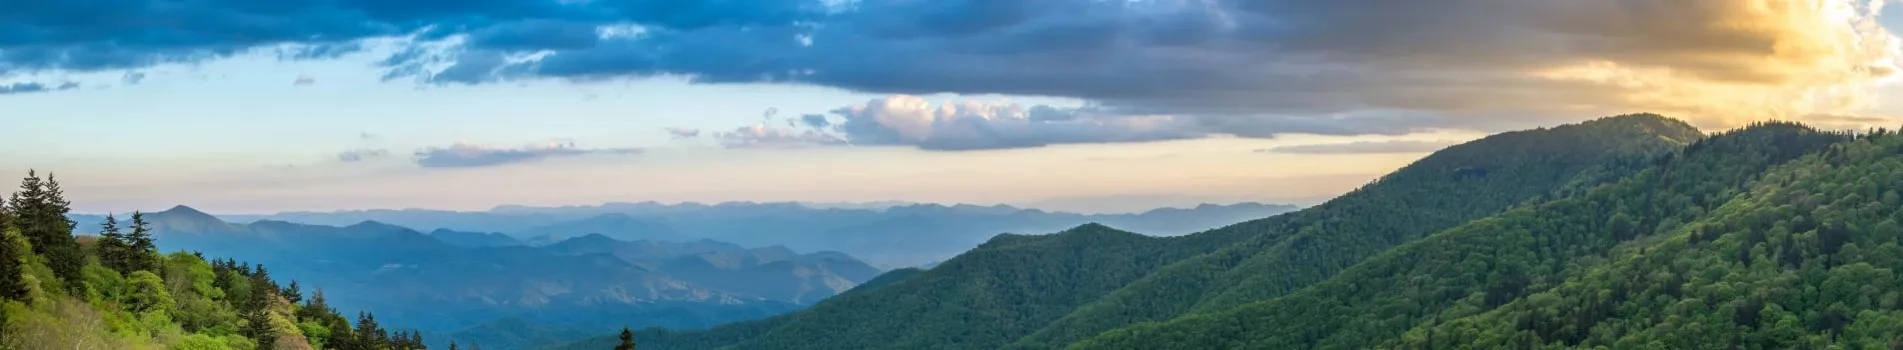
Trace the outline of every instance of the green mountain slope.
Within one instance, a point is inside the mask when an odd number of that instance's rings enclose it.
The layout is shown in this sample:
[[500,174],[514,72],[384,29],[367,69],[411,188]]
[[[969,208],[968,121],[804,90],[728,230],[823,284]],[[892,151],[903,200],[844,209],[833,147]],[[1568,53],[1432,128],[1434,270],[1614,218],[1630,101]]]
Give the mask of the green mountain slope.
[[1701,219],[1734,197],[1763,170],[1821,149],[1845,137],[1788,124],[1769,124],[1727,133],[1690,145],[1685,151],[1632,178],[1534,206],[1525,206],[1437,233],[1380,254],[1322,282],[1276,298],[1213,312],[1197,313],[1160,323],[1148,323],[1105,333],[1071,347],[1112,349],[1303,348],[1352,349],[1371,347],[1418,324],[1480,312],[1517,299],[1525,293],[1560,283],[1565,271],[1596,263],[1621,243],[1648,239],[1656,232],[1673,232]]
[[[1217,296],[1242,299],[1259,291],[1298,287],[1322,279],[1368,255],[1401,242],[1550,195],[1622,178],[1703,135],[1685,124],[1653,115],[1630,115],[1559,127],[1497,135],[1439,152],[1355,192],[1314,208],[1183,237],[1155,238],[1111,231],[1101,226],[1087,226],[1051,236],[1001,236],[938,267],[863,293],[848,293],[798,313],[698,332],[643,332],[637,336],[645,346],[678,349],[727,347],[789,349],[893,348],[897,349],[1047,347],[1043,341],[1083,337],[1136,322],[1173,317]],[[1253,272],[1272,262],[1288,262],[1279,279],[1263,280]],[[1032,332],[1055,325],[1064,332],[1040,332],[1041,339],[1026,339]],[[1080,306],[1088,309],[1096,319],[1077,316]]]
[[1102,299],[1088,304],[1012,345],[1025,348],[1046,348],[1066,344],[1112,329],[1148,321],[1157,321],[1196,311],[1219,310],[1246,302],[1265,299],[1320,281],[1369,256],[1399,244],[1551,194],[1615,180],[1650,165],[1657,157],[1703,137],[1687,124],[1655,115],[1640,114],[1613,117],[1548,129],[1504,133],[1439,151],[1366,187],[1306,210],[1212,232],[1205,235],[1251,237],[1241,243],[1170,265]]
[[1842,144],[1764,175],[1752,189],[1701,220],[1618,252],[1604,263],[1570,273],[1564,282],[1487,312],[1418,325],[1400,339],[1385,342],[1381,347],[1415,349],[1467,347],[1486,348],[1558,346],[1676,349],[1777,349],[1794,348],[1903,349],[1903,250],[1903,150],[1903,138],[1893,133],[1882,133]]

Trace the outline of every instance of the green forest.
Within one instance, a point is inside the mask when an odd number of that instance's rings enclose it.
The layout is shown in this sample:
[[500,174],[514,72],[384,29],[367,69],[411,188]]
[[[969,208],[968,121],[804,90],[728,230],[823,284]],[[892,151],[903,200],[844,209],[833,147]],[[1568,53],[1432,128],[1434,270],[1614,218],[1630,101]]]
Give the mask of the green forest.
[[[1355,191],[1301,211],[1181,237],[1148,237],[1094,224],[1051,235],[1003,235],[931,270],[901,270],[800,312],[697,331],[642,330],[633,334],[642,344],[662,349],[1396,349],[1590,348],[1631,349],[1903,349],[1903,190],[1903,136],[1882,129],[1857,132],[1822,131],[1795,123],[1769,122],[1707,135],[1678,120],[1638,113],[1576,124],[1500,134],[1440,151]],[[608,335],[552,349],[605,349],[618,338]]]
[[373,313],[360,313],[352,320],[326,304],[322,290],[312,289],[307,296],[295,281],[285,285],[273,280],[265,266],[208,258],[192,252],[160,253],[143,215],[135,212],[123,223],[111,216],[93,235],[75,236],[75,223],[67,217],[70,205],[57,179],[50,173],[43,179],[31,171],[18,189],[0,205],[0,284],[0,350],[61,349],[129,349],[233,350],[266,349],[411,350],[426,348],[419,332],[389,329],[378,324]]

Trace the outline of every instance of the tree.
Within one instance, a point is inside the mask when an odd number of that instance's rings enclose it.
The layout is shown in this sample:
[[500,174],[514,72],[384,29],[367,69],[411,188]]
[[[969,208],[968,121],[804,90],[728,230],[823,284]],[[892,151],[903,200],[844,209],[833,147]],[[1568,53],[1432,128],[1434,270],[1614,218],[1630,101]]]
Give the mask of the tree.
[[364,348],[377,348],[389,343],[389,336],[386,330],[382,329],[378,324],[373,315],[367,312],[361,312],[357,324],[355,343]]
[[123,303],[131,311],[139,312],[162,311],[173,309],[175,301],[166,289],[165,283],[161,277],[149,271],[135,271],[127,276],[129,289],[124,297]]
[[282,296],[292,303],[300,303],[303,299],[298,283],[294,280],[289,283],[289,285],[280,290],[280,295]]
[[451,340],[448,345],[448,349],[451,350],[460,350],[457,344],[452,340]]
[[619,344],[613,349],[618,350],[636,350],[636,345],[634,340],[632,331],[625,326],[619,335]]
[[151,271],[157,269],[158,265],[157,259],[158,251],[151,234],[148,222],[144,220],[142,213],[135,211],[132,216],[132,225],[130,234],[125,237],[130,247],[131,257],[128,261],[132,270],[142,270]]
[[15,237],[19,232],[15,225],[14,212],[5,200],[0,200],[0,299],[11,299],[16,300],[24,298],[28,292],[28,288],[22,278],[22,267],[25,263],[24,259],[26,247],[16,244]]
[[27,178],[23,179],[20,193],[15,195],[14,206],[22,235],[27,238],[34,252],[44,257],[55,276],[66,282],[67,290],[75,295],[83,295],[85,284],[81,283],[84,258],[73,235],[74,222],[67,218],[70,203],[63,198],[63,191],[57,181],[51,174],[43,181],[31,169]]
[[109,213],[101,226],[100,237],[96,249],[102,265],[124,274],[128,274],[134,270],[129,269],[130,246],[125,239],[124,235],[120,233],[115,216]]

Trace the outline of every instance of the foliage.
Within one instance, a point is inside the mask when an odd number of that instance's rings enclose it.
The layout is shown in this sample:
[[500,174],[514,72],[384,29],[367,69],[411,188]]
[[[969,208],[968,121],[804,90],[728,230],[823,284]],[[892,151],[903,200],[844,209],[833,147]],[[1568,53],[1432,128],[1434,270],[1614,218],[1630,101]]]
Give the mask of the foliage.
[[[367,328],[375,332],[359,335],[335,310],[323,305],[321,294],[304,307],[293,303],[298,288],[280,288],[264,268],[228,260],[209,262],[195,253],[178,252],[160,256],[141,214],[134,213],[131,234],[121,235],[115,219],[102,224],[100,237],[76,240],[61,189],[50,176],[43,181],[30,173],[19,194],[13,195],[0,212],[0,281],[0,349],[179,349],[286,350],[322,348],[348,350],[404,350],[424,348],[420,332],[400,331],[394,338],[373,323]],[[338,335],[376,340],[367,342],[337,342]],[[306,337],[307,330],[319,338]]]
[[1548,129],[1503,133],[1438,151],[1371,184],[1312,208],[1203,234],[1249,237],[1210,253],[1176,262],[1107,296],[1081,307],[1013,345],[1039,349],[1072,342],[1098,333],[1143,322],[1160,321],[1190,313],[1224,309],[1252,301],[1272,298],[1326,279],[1372,255],[1439,230],[1499,212],[1509,207],[1623,178],[1644,169],[1656,159],[1704,136],[1687,124],[1655,115],[1641,114],[1606,118]]
[[1365,348],[1407,330],[1412,324],[1494,307],[1521,297],[1524,293],[1555,284],[1567,269],[1595,263],[1612,248],[1658,231],[1672,231],[1708,215],[1708,211],[1725,203],[1764,169],[1827,147],[1844,137],[1788,124],[1767,124],[1721,135],[1690,146],[1679,156],[1661,160],[1661,165],[1624,181],[1535,206],[1523,207],[1450,229],[1380,254],[1329,280],[1288,295],[1217,312],[1190,315],[1162,323],[1146,324],[1105,333],[1075,346],[1083,348],[1200,348],[1244,346],[1278,348]]
[[1903,345],[1903,247],[1903,207],[1899,207],[1903,189],[1903,138],[1889,132],[1879,132],[1835,146],[1763,175],[1751,187],[1705,219],[1651,240],[1633,241],[1634,248],[1617,252],[1603,263],[1567,271],[1564,281],[1492,310],[1438,323],[1418,324],[1404,336],[1381,344],[1389,348],[1506,347],[1579,347],[1713,349],[1831,348],[1894,349]]

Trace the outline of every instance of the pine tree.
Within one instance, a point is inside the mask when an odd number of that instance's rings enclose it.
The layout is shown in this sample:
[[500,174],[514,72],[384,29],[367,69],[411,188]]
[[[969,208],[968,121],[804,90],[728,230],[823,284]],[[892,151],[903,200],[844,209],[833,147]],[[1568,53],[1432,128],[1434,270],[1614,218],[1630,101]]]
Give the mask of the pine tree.
[[633,338],[633,334],[631,330],[625,326],[619,335],[619,344],[613,349],[618,350],[636,350],[636,345]]
[[16,226],[15,213],[7,200],[0,200],[0,300],[8,299],[15,300],[23,299],[28,292],[27,286],[22,279],[22,268],[26,247],[17,245],[13,236],[19,234]]
[[128,261],[131,269],[135,270],[156,271],[159,267],[158,256],[159,252],[153,240],[148,222],[144,220],[142,213],[135,211],[132,216],[131,233],[125,237],[130,247],[131,257]]
[[377,348],[387,344],[389,339],[387,331],[381,328],[374,319],[374,315],[366,312],[360,312],[356,332],[357,338],[354,342],[365,348]]
[[22,235],[27,238],[34,252],[44,257],[55,276],[64,281],[68,291],[76,295],[83,295],[87,284],[82,283],[81,271],[85,261],[77,243],[73,236],[74,222],[67,218],[70,203],[63,198],[63,191],[55,178],[50,174],[43,182],[34,171],[29,171],[28,177],[22,181],[21,191],[15,199]]
[[290,284],[280,291],[280,295],[285,298],[293,304],[301,302],[303,298],[297,282],[294,279]]
[[451,340],[448,345],[448,350],[460,350],[457,344],[452,340]]
[[133,270],[129,269],[130,247],[126,241],[124,235],[120,233],[115,216],[109,213],[101,226],[100,238],[96,247],[101,264],[119,272],[123,275],[128,274]]

